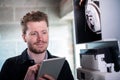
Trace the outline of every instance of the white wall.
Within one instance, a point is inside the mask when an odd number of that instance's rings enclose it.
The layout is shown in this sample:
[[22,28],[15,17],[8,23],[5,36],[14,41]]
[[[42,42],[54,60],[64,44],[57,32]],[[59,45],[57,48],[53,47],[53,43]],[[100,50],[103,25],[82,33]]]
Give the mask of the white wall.
[[102,38],[105,39],[118,39],[120,42],[120,0],[100,0],[101,15],[102,30]]

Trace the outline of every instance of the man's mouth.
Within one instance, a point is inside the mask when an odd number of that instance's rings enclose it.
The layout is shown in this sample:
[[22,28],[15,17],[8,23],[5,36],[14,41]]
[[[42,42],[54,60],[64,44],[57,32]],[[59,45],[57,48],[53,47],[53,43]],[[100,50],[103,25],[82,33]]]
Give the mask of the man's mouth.
[[35,45],[39,47],[43,47],[44,43],[35,43]]

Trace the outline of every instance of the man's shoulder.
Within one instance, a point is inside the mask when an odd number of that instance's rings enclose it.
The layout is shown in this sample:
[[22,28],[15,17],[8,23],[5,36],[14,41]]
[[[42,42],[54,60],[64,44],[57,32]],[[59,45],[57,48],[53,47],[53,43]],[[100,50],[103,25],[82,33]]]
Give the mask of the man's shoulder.
[[26,58],[27,60],[27,54],[25,49],[22,53],[22,54],[17,55],[9,58],[5,60],[7,61],[6,62],[18,63],[22,63]]
[[21,59],[21,55],[17,55],[19,56],[14,56],[7,59],[6,59],[5,63],[6,62],[9,63],[7,62],[19,63],[17,62]]

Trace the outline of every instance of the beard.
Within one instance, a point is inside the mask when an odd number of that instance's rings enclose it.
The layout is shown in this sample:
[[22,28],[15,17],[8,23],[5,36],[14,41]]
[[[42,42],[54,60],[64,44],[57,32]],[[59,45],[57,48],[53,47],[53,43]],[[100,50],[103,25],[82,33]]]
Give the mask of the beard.
[[47,44],[49,44],[47,42],[43,42],[46,46],[46,47],[40,48],[36,48],[38,43],[37,42],[33,44],[29,43],[28,42],[28,47],[30,51],[36,54],[40,54],[44,53],[47,49]]

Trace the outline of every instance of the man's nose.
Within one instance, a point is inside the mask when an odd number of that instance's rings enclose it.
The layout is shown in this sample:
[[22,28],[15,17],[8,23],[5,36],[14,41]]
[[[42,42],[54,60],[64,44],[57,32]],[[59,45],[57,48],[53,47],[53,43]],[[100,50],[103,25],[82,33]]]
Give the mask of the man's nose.
[[37,40],[40,41],[42,40],[42,35],[40,34],[37,35]]

